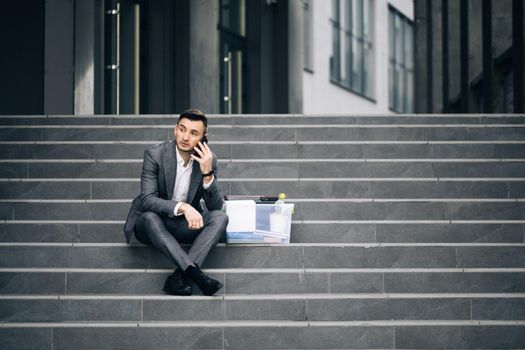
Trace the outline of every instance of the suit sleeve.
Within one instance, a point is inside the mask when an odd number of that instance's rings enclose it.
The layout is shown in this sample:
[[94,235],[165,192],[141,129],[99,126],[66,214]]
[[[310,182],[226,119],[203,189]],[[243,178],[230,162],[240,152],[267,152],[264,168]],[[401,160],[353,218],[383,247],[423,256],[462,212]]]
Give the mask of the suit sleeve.
[[214,173],[215,179],[208,188],[203,190],[203,198],[208,209],[209,210],[221,210],[223,206],[223,196],[221,191],[217,185],[218,180],[217,173],[217,159],[214,155],[212,166]]
[[154,157],[151,149],[147,149],[144,153],[143,164],[141,178],[141,205],[144,211],[152,211],[162,215],[173,217],[176,204],[174,201],[164,199],[159,197],[158,182],[159,162]]

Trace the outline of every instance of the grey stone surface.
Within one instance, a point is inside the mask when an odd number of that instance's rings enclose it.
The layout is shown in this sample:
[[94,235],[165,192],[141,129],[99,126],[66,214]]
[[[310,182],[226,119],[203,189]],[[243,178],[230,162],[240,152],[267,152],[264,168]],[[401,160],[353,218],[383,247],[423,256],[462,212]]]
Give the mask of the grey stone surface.
[[98,162],[90,163],[61,163],[58,167],[56,163],[28,163],[28,177],[31,178],[133,178],[140,179],[142,164],[141,157],[136,157],[141,161],[138,163],[102,163]]
[[525,326],[433,326],[429,327],[419,326],[411,327],[395,327],[395,332],[396,338],[395,343],[396,349],[515,349],[522,348],[525,343]]
[[41,247],[33,246],[2,246],[0,249],[0,267],[52,267],[63,268],[67,267],[90,268],[148,268],[150,250],[146,247],[79,247],[57,246],[45,246]]
[[329,181],[303,182],[297,181],[293,182],[271,181],[266,182],[261,181],[253,182],[249,181],[231,181],[231,193],[241,195],[273,194],[276,195],[281,192],[285,192],[288,198],[356,198],[370,198],[369,183],[365,182],[350,182]]
[[[137,144],[123,144],[115,143],[113,144],[34,144],[12,145],[3,145],[0,158],[9,159],[29,158],[30,159],[142,159],[143,152],[149,145]],[[224,145],[213,145],[213,150],[219,158],[230,158],[230,145]],[[239,145],[241,147],[248,145]]]
[[422,135],[424,139],[432,141],[448,141],[455,140],[459,141],[472,140],[480,140],[484,141],[491,140],[499,140],[503,141],[512,140],[524,140],[524,129],[520,128],[495,127],[485,128],[475,128],[453,127],[448,127],[446,128],[427,128],[422,130]]
[[211,252],[203,266],[205,268],[281,268],[302,268],[302,252],[301,247],[278,246],[256,247],[243,247],[227,246],[225,247],[217,247]]
[[12,220],[13,218],[14,213],[12,212],[14,211],[12,203],[0,203],[0,220]]
[[493,177],[522,177],[525,172],[525,162],[469,162],[463,163],[459,162],[453,163],[442,162],[437,162],[432,165],[433,169],[433,176],[441,178],[444,177],[472,177],[476,178]]
[[[244,246],[233,246],[220,246],[213,249],[208,256],[202,266],[204,268],[302,268],[302,252],[301,247],[277,246],[256,247]],[[173,263],[156,251],[152,251],[150,268],[169,268],[173,267]]]
[[519,158],[521,159],[525,157],[525,144],[498,144],[496,145],[495,146],[495,154],[497,157],[504,158]]
[[[298,149],[298,145],[294,144],[266,144],[263,146],[255,144],[235,144],[231,146],[231,158],[234,159],[291,159],[299,157]],[[219,153],[215,152],[219,158],[227,158],[227,153]]]
[[22,118],[20,116],[12,117],[3,117],[1,120],[1,125],[110,125],[112,118],[109,116],[103,116],[89,117],[83,116],[81,117],[73,115],[69,116],[63,116],[49,115],[44,117],[38,116],[26,116]]
[[7,141],[34,141],[41,140],[42,134],[42,129],[33,128],[29,129],[11,128],[0,128],[0,140]]
[[320,203],[310,202],[296,203],[296,212],[293,219],[314,220],[521,220],[525,216],[524,212],[525,204],[521,202],[449,202],[378,202],[374,203],[366,202],[362,203],[350,202],[324,202]]
[[[525,183],[523,182],[509,182],[509,197],[512,198],[524,198],[525,196]],[[525,174],[525,171],[522,173]]]
[[371,243],[375,242],[375,224],[292,224],[291,233],[291,242],[296,243]]
[[223,301],[220,297],[213,300],[184,300],[180,299],[168,300],[143,300],[143,321],[220,321],[224,320],[224,308]]
[[[354,178],[373,177],[377,178],[386,177],[433,177],[432,170],[432,163],[428,162],[375,162],[371,163],[357,162],[321,162],[312,162],[298,163],[299,169],[299,176],[302,178],[321,178],[325,177],[348,178]],[[351,158],[350,155],[342,158]]]
[[0,349],[11,350],[11,349],[22,350],[40,350],[45,349],[52,350],[52,329],[47,328],[0,328]]
[[384,277],[384,288],[386,293],[521,293],[525,291],[525,273],[517,272],[486,272],[480,273],[446,272],[417,272],[413,273],[386,273]]
[[12,163],[0,162],[0,178],[26,178],[27,176],[27,165],[23,163]]
[[525,320],[525,299],[521,298],[502,298],[500,299],[492,298],[490,299],[472,299],[472,319],[477,320]]
[[393,327],[259,327],[241,328],[229,327],[224,329],[225,349],[315,349],[388,349],[393,348]]
[[470,299],[325,299],[313,299],[307,301],[308,305],[308,317],[310,321],[360,321],[383,320],[470,320]]
[[267,177],[274,178],[298,178],[298,163],[294,162],[258,162],[254,161],[250,162],[219,162],[218,166],[219,178],[263,178]]
[[[123,224],[79,224],[79,241],[83,243],[124,243],[125,239],[123,231]],[[136,243],[138,242],[133,234],[132,243]]]
[[67,294],[163,294],[162,289],[164,282],[168,275],[167,273],[88,273],[72,272],[67,274]]
[[381,293],[385,292],[383,278],[383,273],[329,273],[329,283],[330,293]]
[[131,199],[140,194],[140,182],[136,181],[131,182],[91,182],[91,199]]
[[215,140],[222,141],[296,141],[296,129],[292,128],[276,128],[271,126],[263,128],[241,128],[234,126],[231,128],[215,128],[211,127],[209,131],[209,139],[211,143]]
[[224,303],[225,309],[225,320],[268,320],[291,321],[307,321],[307,314],[306,301],[293,299],[283,300],[236,300],[226,299]]
[[309,293],[326,293],[328,290],[328,278],[327,274],[319,273],[255,273],[228,273],[226,277],[225,293],[230,294],[244,294],[248,293],[263,294]]
[[371,141],[375,140],[404,141],[421,141],[426,139],[423,136],[423,128],[372,128],[362,127],[360,128],[329,128],[325,129],[307,128],[298,129],[298,134],[297,136],[299,141],[322,141],[326,140],[339,141]]
[[141,321],[141,300],[4,300],[0,302],[0,322],[48,322],[107,321]]
[[160,142],[173,137],[171,128],[151,128],[146,127],[142,128],[58,128],[50,128],[42,129],[42,139],[46,141],[66,141],[70,140],[85,141],[156,141]]
[[[154,295],[165,294],[162,290],[165,281],[170,273],[127,273],[121,272],[105,273],[101,272],[97,273],[69,272],[67,275],[67,294],[109,294],[148,295],[152,294]],[[221,281],[225,281],[224,274],[208,273],[211,277]],[[192,284],[193,295],[203,295],[198,287],[194,284]],[[216,294],[219,295],[224,294],[225,287]]]
[[0,224],[0,242],[60,242],[69,243],[78,242],[78,224]]
[[424,243],[431,242],[454,243],[523,243],[523,224],[433,224],[376,224],[377,242],[392,243]]
[[54,350],[85,349],[105,349],[109,350],[118,349],[141,350],[146,349],[150,350],[173,349],[222,349],[223,340],[221,328],[217,327],[205,328],[207,327],[186,327],[174,328],[170,327],[166,328],[159,327],[151,328],[106,328],[91,327],[87,328],[61,328],[53,330],[53,340]]
[[470,220],[523,220],[525,217],[525,203],[521,202],[499,203],[496,202],[492,203],[450,203],[447,205],[450,219],[455,220],[469,219]]
[[0,294],[59,294],[65,292],[65,273],[20,272],[0,272]]
[[[131,202],[107,203],[18,203],[14,203],[14,219],[17,220],[125,220],[131,205]],[[0,203],[6,205],[12,205],[8,203]]]
[[457,255],[458,267],[463,267],[467,268],[471,267],[518,268],[525,267],[525,247],[457,247]]
[[455,251],[453,247],[372,247],[368,248],[356,247],[304,247],[304,262],[305,268],[445,268],[456,267]]
[[370,182],[370,198],[501,198],[505,199],[508,198],[508,182],[451,182],[447,181],[431,182],[410,181],[404,182]]
[[0,182],[0,192],[3,199],[90,199],[90,182]]
[[[301,219],[308,220],[438,220],[451,219],[447,213],[449,204],[441,202],[397,202],[383,203],[379,202],[375,203],[367,202],[362,203],[348,202],[325,202],[321,203],[309,202],[296,203],[296,209],[294,217],[297,220]],[[468,219],[467,215],[457,216],[456,219]]]

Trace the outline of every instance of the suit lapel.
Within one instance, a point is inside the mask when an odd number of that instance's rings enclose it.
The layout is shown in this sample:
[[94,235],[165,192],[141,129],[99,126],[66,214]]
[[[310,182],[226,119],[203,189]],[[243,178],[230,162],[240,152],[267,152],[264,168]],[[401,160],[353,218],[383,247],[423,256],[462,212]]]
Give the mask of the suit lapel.
[[177,161],[176,152],[175,148],[176,146],[175,142],[167,143],[166,151],[163,156],[164,169],[165,175],[166,188],[168,192],[167,194],[167,198],[171,199],[173,195],[174,188],[176,177]]
[[187,202],[191,204],[197,191],[199,185],[202,180],[202,178],[200,170],[200,163],[194,160],[192,169],[192,173],[189,187],[188,194]]

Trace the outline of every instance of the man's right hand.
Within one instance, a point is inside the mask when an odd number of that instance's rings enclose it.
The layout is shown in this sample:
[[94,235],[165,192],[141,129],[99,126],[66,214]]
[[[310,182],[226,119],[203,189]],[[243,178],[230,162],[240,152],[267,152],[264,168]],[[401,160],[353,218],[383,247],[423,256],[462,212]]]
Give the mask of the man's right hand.
[[186,219],[188,223],[188,227],[190,230],[194,230],[201,229],[204,225],[202,216],[197,210],[187,203],[183,203],[179,209],[180,212],[182,212]]

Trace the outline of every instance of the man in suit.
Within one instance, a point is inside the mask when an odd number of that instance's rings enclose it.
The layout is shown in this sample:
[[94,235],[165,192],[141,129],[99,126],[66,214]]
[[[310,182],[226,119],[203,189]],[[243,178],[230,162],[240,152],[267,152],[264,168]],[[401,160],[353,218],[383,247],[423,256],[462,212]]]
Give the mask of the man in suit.
[[[200,267],[206,257],[224,233],[227,225],[228,219],[225,213],[221,211],[223,204],[223,197],[217,185],[217,160],[207,144],[207,119],[200,110],[190,109],[180,115],[174,131],[175,139],[151,147],[144,152],[141,180],[141,194],[134,199],[124,228],[128,244],[134,231],[137,240],[145,244],[152,245],[176,265],[175,272],[167,278],[163,289],[166,293],[176,295],[192,295],[190,280],[193,280],[205,295],[214,295],[224,284],[202,273]],[[181,248],[180,243],[193,243],[188,253]],[[202,198],[208,210],[205,214],[199,205]]]

